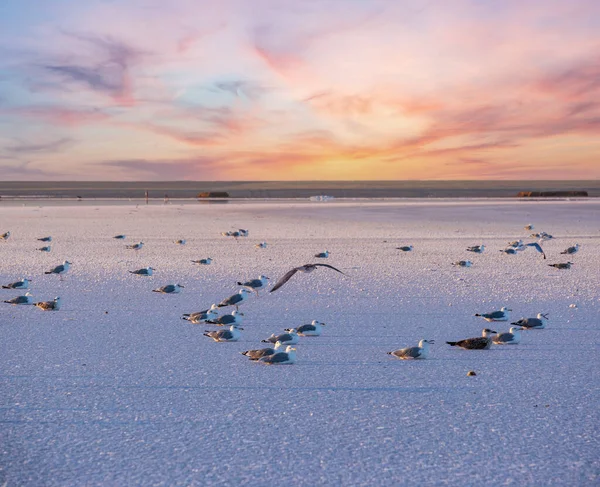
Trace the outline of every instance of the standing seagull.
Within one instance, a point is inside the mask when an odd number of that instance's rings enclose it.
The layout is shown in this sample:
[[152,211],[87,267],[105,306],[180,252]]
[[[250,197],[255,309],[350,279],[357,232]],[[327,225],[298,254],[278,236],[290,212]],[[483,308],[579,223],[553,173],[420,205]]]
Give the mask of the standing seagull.
[[322,332],[322,326],[326,326],[326,324],[321,322],[317,320],[313,320],[310,324],[305,324],[295,328],[284,329],[287,333],[294,332],[301,336],[320,336]]
[[184,288],[184,286],[179,284],[169,284],[153,290],[153,292],[155,292],[167,294],[180,293],[181,288]]
[[37,240],[43,242],[50,242],[52,241],[52,237],[51,236],[47,236],[47,237],[38,238]]
[[542,254],[543,258],[546,259],[546,256],[542,248],[539,243],[535,242],[531,243],[528,243],[524,245],[527,247],[531,247],[535,248],[538,252]]
[[493,343],[498,345],[519,344],[521,337],[521,333],[519,332],[523,329],[516,327],[511,327],[508,332],[496,334],[493,338]]
[[413,250],[413,245],[410,245],[406,246],[402,246],[395,249],[400,250],[404,252],[409,252]]
[[205,331],[204,336],[208,336],[217,342],[229,342],[238,341],[241,336],[240,330],[244,330],[236,325],[232,325],[229,330],[210,331],[208,330]]
[[329,268],[344,275],[346,275],[338,269],[330,265],[326,264],[308,264],[294,268],[286,273],[275,285],[270,291],[270,293],[274,292],[281,287],[293,277],[297,272],[301,272],[308,273],[312,272],[319,267],[324,267]]
[[481,253],[484,251],[485,247],[482,243],[481,245],[473,246],[468,247],[466,250],[472,252],[477,253]]
[[243,355],[247,356],[251,361],[256,361],[263,357],[275,354],[282,346],[281,342],[277,342],[272,348],[268,347],[260,349],[247,350],[243,352],[239,352]]
[[28,289],[30,280],[26,278],[23,278],[22,280],[11,283],[7,285],[2,285],[3,290],[4,289]]
[[329,256],[329,252],[327,249],[325,252],[321,252],[314,255],[315,258],[328,258]]
[[494,311],[487,313],[479,314],[475,314],[476,317],[480,317],[484,318],[487,322],[500,321],[508,321],[510,313],[513,310],[503,306],[500,310]]
[[560,263],[552,264],[548,264],[549,266],[554,267],[558,269],[570,269],[571,265],[573,265],[573,263],[571,262],[568,262],[564,263]]
[[144,244],[141,240],[140,242],[136,243],[137,244],[126,245],[126,248],[129,249],[137,251],[141,250]]
[[498,332],[486,328],[483,331],[481,337],[470,338],[461,340],[456,342],[452,342],[448,341],[446,343],[452,346],[457,346],[466,349],[488,350],[491,346],[492,342],[491,334]]
[[259,290],[267,286],[267,282],[269,278],[261,274],[257,279],[252,279],[245,282],[238,282],[236,284],[244,287],[256,292],[257,296]]
[[1,235],[0,236],[0,240],[2,240],[6,242],[10,236],[11,235],[10,231],[8,231]]
[[243,320],[244,313],[235,310],[230,314],[223,315],[219,317],[215,316],[214,318],[207,319],[205,320],[207,324],[213,324],[219,326],[223,326],[240,325]]
[[433,344],[435,342],[432,340],[428,340],[422,339],[416,347],[410,347],[396,350],[388,353],[390,355],[392,355],[402,360],[426,359],[428,355],[429,351],[429,344]]
[[189,314],[183,314],[182,319],[189,321],[192,323],[197,324],[204,322],[208,320],[212,320],[218,318],[217,305],[213,304],[210,308],[202,311]]
[[278,352],[274,354],[265,356],[259,359],[258,361],[269,365],[277,364],[278,365],[291,364],[295,363],[296,359],[296,349],[290,346],[287,346],[285,352]]
[[155,269],[151,267],[145,267],[147,268],[142,268],[137,270],[131,271],[128,272],[130,273],[142,276],[152,276]]
[[28,305],[32,304],[32,297],[31,293],[27,292],[25,295],[19,296],[16,297],[9,300],[5,300],[4,303],[15,305]]
[[579,246],[577,243],[573,246],[568,247],[566,250],[565,250],[559,253],[562,254],[574,254],[579,251]]
[[231,296],[227,298],[222,301],[217,305],[218,307],[235,306],[237,311],[239,305],[243,303],[250,295],[250,291],[244,288],[239,291],[238,293]]
[[53,301],[49,301],[41,302],[34,303],[35,306],[43,310],[44,311],[56,311],[60,309],[61,302],[61,298],[60,297],[56,297]]
[[62,276],[68,272],[72,263],[68,261],[64,261],[63,264],[57,266],[50,270],[45,272],[45,274],[55,274],[59,275],[61,280],[62,280]]
[[545,329],[548,319],[548,314],[538,313],[536,318],[523,318],[515,322],[511,323],[512,325],[516,325],[522,328],[529,329]]

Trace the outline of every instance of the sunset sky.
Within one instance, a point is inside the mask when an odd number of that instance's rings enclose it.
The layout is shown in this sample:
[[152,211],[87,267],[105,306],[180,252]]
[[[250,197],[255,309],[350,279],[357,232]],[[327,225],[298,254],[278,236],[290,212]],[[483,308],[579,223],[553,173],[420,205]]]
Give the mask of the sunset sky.
[[226,180],[497,179],[596,179],[600,177],[600,0],[14,0],[0,0],[0,180]]

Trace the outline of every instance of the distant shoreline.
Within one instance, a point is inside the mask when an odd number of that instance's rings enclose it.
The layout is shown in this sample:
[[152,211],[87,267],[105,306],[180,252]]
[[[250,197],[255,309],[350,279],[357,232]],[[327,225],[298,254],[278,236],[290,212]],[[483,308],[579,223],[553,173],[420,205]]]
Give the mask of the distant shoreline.
[[195,198],[202,192],[224,192],[232,199],[247,198],[270,199],[307,198],[312,196],[325,195],[337,198],[516,198],[520,191],[587,191],[589,197],[600,197],[600,180],[576,181],[491,181],[484,181],[210,181],[136,182],[59,182],[25,181],[0,182],[0,200],[29,199],[109,199],[133,199],[144,200],[146,190],[150,199],[162,199],[167,195],[169,199],[186,199]]

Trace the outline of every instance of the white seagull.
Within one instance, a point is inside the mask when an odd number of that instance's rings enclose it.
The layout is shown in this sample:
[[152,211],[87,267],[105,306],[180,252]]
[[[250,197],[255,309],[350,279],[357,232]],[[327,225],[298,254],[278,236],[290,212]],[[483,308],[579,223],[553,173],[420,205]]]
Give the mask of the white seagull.
[[152,276],[155,269],[151,267],[145,267],[147,268],[143,268],[132,271],[129,271],[129,273],[142,276]]
[[511,327],[508,332],[496,334],[493,338],[493,343],[498,345],[519,344],[521,337],[521,333],[522,328],[516,327]]
[[59,297],[55,297],[54,300],[50,301],[40,302],[34,303],[35,306],[43,310],[44,311],[56,311],[60,309],[61,302],[61,298]]
[[237,326],[239,325],[231,325],[230,330],[208,331],[207,329],[203,335],[211,338],[217,342],[231,342],[238,341],[241,336],[240,330],[244,329]]
[[243,322],[244,313],[235,310],[230,314],[223,315],[219,317],[218,316],[205,320],[207,324],[213,324],[219,326],[239,325]]
[[269,365],[277,365],[294,364],[296,360],[296,349],[290,346],[287,346],[285,352],[279,352],[269,355],[261,357],[258,361]]
[[577,243],[573,246],[568,247],[566,250],[565,250],[559,253],[562,254],[573,254],[577,253],[579,249],[579,245]]
[[270,293],[274,292],[281,287],[287,282],[298,272],[309,273],[314,271],[319,267],[324,267],[329,268],[337,272],[345,275],[342,271],[330,265],[326,264],[308,264],[294,268],[289,271],[281,278],[279,280],[270,291]]
[[512,310],[506,307],[502,307],[500,310],[496,310],[488,313],[479,314],[475,314],[476,317],[480,317],[484,318],[487,322],[500,321],[508,321]]
[[64,261],[63,264],[57,266],[50,270],[45,272],[45,274],[56,274],[60,276],[60,279],[62,279],[62,276],[68,272],[72,263],[68,261]]
[[24,295],[15,297],[9,300],[5,300],[4,303],[15,305],[29,305],[33,304],[32,301],[32,296],[30,292],[28,292]]
[[3,290],[4,289],[28,289],[30,280],[26,278],[23,278],[22,280],[10,283],[6,285],[2,285]]
[[239,291],[238,293],[231,296],[227,298],[222,301],[217,305],[218,307],[235,306],[237,311],[239,305],[243,303],[250,295],[250,291],[244,288]]
[[167,294],[180,293],[181,288],[184,288],[184,286],[179,284],[169,284],[153,290],[153,292],[155,292]]
[[435,342],[432,340],[428,340],[422,339],[417,346],[400,349],[393,351],[387,353],[390,355],[392,355],[402,360],[427,359],[429,352],[429,344],[433,344]]
[[257,279],[251,279],[247,281],[243,282],[237,282],[237,285],[242,286],[252,291],[255,291],[258,296],[258,291],[266,287],[268,283],[269,278],[261,274]]
[[548,314],[538,313],[536,318],[523,318],[510,324],[518,326],[527,329],[545,329],[548,319]]
[[305,324],[295,328],[284,329],[287,333],[294,332],[301,336],[320,336],[322,332],[322,327],[327,325],[317,320],[313,320],[310,324]]

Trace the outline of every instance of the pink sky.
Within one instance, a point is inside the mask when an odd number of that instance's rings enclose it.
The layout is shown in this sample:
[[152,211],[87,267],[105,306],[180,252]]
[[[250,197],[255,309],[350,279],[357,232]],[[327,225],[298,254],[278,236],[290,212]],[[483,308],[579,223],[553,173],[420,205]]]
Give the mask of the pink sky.
[[597,179],[600,175],[600,9],[598,1],[517,0],[270,0],[176,1],[138,0],[51,0],[41,5],[34,0],[4,0],[0,6],[0,172],[5,180],[223,180],[416,179]]

